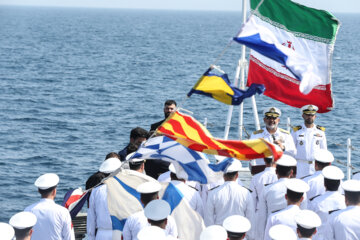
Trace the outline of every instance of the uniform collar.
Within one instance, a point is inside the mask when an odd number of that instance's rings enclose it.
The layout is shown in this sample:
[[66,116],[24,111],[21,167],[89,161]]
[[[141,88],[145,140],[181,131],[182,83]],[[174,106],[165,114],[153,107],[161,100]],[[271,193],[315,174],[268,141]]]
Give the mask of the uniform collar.
[[[270,134],[266,127],[264,127],[265,136],[266,135],[271,135],[273,134]],[[278,135],[280,130],[279,131],[279,127],[277,127],[277,129],[275,133],[274,134],[274,135]]]
[[40,202],[45,202],[54,203],[54,200],[47,198],[41,198]]
[[276,170],[276,168],[274,167],[266,167],[264,171],[267,172],[275,172]]

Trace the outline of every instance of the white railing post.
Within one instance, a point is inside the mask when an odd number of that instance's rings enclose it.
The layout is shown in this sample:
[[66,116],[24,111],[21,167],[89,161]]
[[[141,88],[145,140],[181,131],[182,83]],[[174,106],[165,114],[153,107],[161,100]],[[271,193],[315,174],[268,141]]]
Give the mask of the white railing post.
[[208,120],[207,118],[204,118],[204,127],[207,128]]
[[352,147],[351,144],[351,140],[349,137],[347,140],[347,179],[350,180],[351,178],[351,170],[352,172],[351,165],[351,151]]
[[290,133],[291,129],[291,121],[289,116],[287,119],[287,131],[289,131]]

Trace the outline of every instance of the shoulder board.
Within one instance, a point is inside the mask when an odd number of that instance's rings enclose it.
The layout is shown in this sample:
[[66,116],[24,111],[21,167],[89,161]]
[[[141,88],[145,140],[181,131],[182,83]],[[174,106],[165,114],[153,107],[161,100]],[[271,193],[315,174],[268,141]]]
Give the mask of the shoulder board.
[[254,130],[253,134],[258,134],[264,132],[264,130],[262,129],[259,130],[255,131]]
[[280,128],[279,130],[284,133],[289,134],[290,134],[290,132],[286,130]]
[[[199,190],[194,187],[186,184],[187,186],[197,191]],[[215,188],[216,188],[216,187],[215,186]]]
[[320,130],[325,132],[325,129],[327,128],[317,125],[316,128]]
[[307,175],[302,177],[299,179],[304,179],[312,175]]
[[250,193],[254,192],[248,188],[243,186],[243,188],[247,189]]
[[299,126],[297,126],[293,127],[293,131],[295,132],[303,128],[302,127],[300,124]]
[[337,211],[342,210],[340,209],[335,209],[337,210],[333,210],[329,211],[329,214],[331,214]]
[[317,195],[309,199],[311,201],[320,196],[322,195],[320,194],[318,195]]
[[219,187],[220,185],[217,186],[212,188],[208,191],[211,191]]

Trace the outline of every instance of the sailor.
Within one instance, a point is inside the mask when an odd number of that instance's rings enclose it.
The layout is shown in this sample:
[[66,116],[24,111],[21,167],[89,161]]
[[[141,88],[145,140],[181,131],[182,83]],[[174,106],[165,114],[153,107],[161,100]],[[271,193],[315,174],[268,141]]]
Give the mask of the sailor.
[[299,238],[297,239],[302,240],[314,239],[313,238],[317,231],[317,229],[322,223],[320,217],[314,212],[309,210],[301,210],[295,217],[295,221],[297,225],[297,231],[296,229]]
[[164,200],[156,199],[148,203],[144,209],[144,213],[147,219],[149,224],[152,226],[157,226],[165,230],[167,223],[167,219],[170,215],[171,209],[169,204]]
[[212,225],[207,227],[201,232],[200,236],[200,240],[227,240],[227,233],[224,227],[217,225]]
[[309,206],[309,210],[311,210],[318,214],[323,224],[319,227],[317,232],[313,239],[324,239],[324,233],[328,218],[329,218],[330,214],[339,210],[346,208],[345,201],[345,197],[339,193],[338,189],[340,185],[341,181],[344,177],[344,174],[341,169],[335,166],[327,166],[322,170],[322,174],[324,177],[324,184],[326,191],[325,193],[321,195],[314,198],[310,202]]
[[[89,201],[89,208],[87,214],[87,236],[89,240],[100,239],[105,240],[112,239],[112,223],[110,215],[108,208],[107,193],[107,184],[102,184],[92,190]],[[99,171],[107,175],[107,176],[115,171],[120,168],[121,162],[116,158],[109,158],[102,163],[99,169]]]
[[2,222],[0,222],[0,227],[1,239],[4,240],[13,240],[14,236],[15,233],[13,228],[10,224]]
[[128,144],[125,148],[120,151],[119,151],[118,155],[120,156],[121,161],[125,161],[126,156],[131,153],[136,151],[143,141],[144,143],[148,137],[149,133],[145,129],[138,127],[134,128],[133,128],[130,133],[130,139]]
[[242,216],[238,215],[234,215],[227,217],[224,221],[222,226],[223,226],[227,232],[228,240],[240,240],[245,239],[246,233],[251,229],[251,225],[250,221],[246,218]]
[[[240,163],[238,160],[234,160],[225,170],[223,175],[225,182],[224,184],[210,191],[209,192],[205,208],[204,209],[204,221],[206,226],[215,225],[213,224],[221,225],[226,218],[232,215],[239,215],[248,218],[250,222],[254,223],[254,205],[253,200],[251,194],[249,190],[241,186],[237,183],[238,173],[242,168]],[[248,239],[253,239],[253,234],[251,230],[248,234]]]
[[[269,107],[271,108],[267,108],[263,111],[265,127],[263,129],[256,131],[251,135],[250,139],[262,138],[269,142],[276,144],[284,151],[284,153],[295,157],[296,151],[295,147],[294,142],[289,132],[285,130],[277,127],[280,121],[281,112],[279,108],[273,107]],[[265,164],[263,159],[257,159],[251,161],[251,170],[252,174],[260,172],[265,168]]]
[[316,172],[312,175],[308,176],[302,178],[305,182],[309,184],[310,188],[309,192],[307,192],[307,196],[310,201],[315,197],[320,195],[324,193],[325,191],[324,182],[324,178],[322,172],[323,169],[328,166],[334,161],[334,157],[332,153],[329,151],[325,149],[320,149],[314,152],[315,168]]
[[154,132],[169,116],[171,113],[176,111],[177,105],[176,101],[174,100],[166,100],[164,104],[164,110],[163,108],[164,115],[164,119],[160,121],[153,124],[151,124],[150,133]]
[[345,209],[337,211],[331,214],[328,220],[327,225],[325,232],[325,239],[330,240],[356,239],[360,239],[360,181],[356,180],[348,180],[342,183],[342,187],[345,192],[345,202],[347,206]]
[[269,231],[269,235],[272,240],[297,240],[297,237],[293,229],[286,225],[281,224],[277,224],[277,225],[272,226]]
[[14,228],[15,232],[15,236],[17,240],[30,240],[33,232],[33,227],[36,223],[37,219],[35,215],[33,213],[29,212],[20,212],[11,217],[9,221],[9,224]]
[[297,178],[301,178],[308,175],[315,173],[313,158],[314,152],[320,149],[327,149],[327,145],[325,133],[325,128],[315,124],[316,114],[318,110],[318,107],[314,105],[306,105],[301,108],[301,111],[304,122],[302,125],[297,126],[293,128],[292,135],[296,148],[297,152],[295,157],[298,161],[297,168]]
[[[138,239],[137,236],[140,230],[150,225],[145,215],[144,210],[135,213],[128,217],[125,224],[123,231],[123,240],[134,240]],[[158,194],[161,189],[160,183],[155,180],[147,182],[141,184],[137,187],[136,191],[140,193],[140,199],[145,208],[152,200],[160,198]],[[171,235],[177,239],[178,234],[176,224],[174,219],[169,215],[167,219],[167,224],[165,228],[166,235]]]
[[71,228],[71,217],[69,211],[65,208],[57,204],[56,204],[54,200],[56,196],[57,190],[56,188],[59,182],[59,176],[53,173],[47,173],[37,178],[34,184],[38,189],[41,196],[41,200],[25,208],[25,211],[31,212],[37,217],[37,221],[33,229],[32,240],[43,240],[45,235],[47,239],[58,239],[67,240],[74,239],[74,233]]
[[271,239],[269,235],[269,229],[273,226],[277,224],[283,224],[288,226],[292,228],[296,232],[297,226],[295,220],[295,216],[301,211],[300,206],[301,202],[304,200],[304,195],[309,189],[309,185],[300,179],[296,179],[292,178],[285,182],[285,184],[287,189],[285,197],[288,206],[284,209],[280,211],[271,214],[268,218],[265,230],[264,240]]

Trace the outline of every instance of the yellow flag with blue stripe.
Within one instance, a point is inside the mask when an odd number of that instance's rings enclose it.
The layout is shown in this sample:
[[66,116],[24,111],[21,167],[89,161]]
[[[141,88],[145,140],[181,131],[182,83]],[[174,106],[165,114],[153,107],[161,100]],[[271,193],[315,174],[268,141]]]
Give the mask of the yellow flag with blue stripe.
[[242,90],[231,85],[229,80],[227,74],[218,75],[211,73],[212,68],[210,67],[202,76],[195,85],[186,96],[190,97],[194,93],[195,93],[207,96],[229,105],[240,105],[242,101],[246,98],[250,97],[257,93],[262,94],[265,89],[264,85],[260,84],[253,84],[246,90]]

